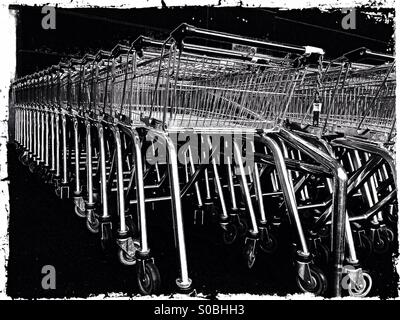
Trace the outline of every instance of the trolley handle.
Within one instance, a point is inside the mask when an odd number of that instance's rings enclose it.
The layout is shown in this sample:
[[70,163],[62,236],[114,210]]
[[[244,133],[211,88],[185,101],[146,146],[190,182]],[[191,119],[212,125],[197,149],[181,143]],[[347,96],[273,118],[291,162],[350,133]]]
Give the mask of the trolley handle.
[[141,35],[139,37],[135,39],[132,43],[132,47],[136,50],[139,51],[141,50],[145,47],[151,47],[160,48],[163,46],[164,42],[159,40],[157,40]]
[[81,65],[82,63],[82,59],[74,58],[72,58],[68,61],[70,62],[70,66],[73,65]]
[[109,59],[111,55],[111,52],[103,50],[99,50],[96,54],[95,57],[95,61],[98,62],[104,59]]
[[187,52],[197,54],[203,54],[221,56],[225,58],[230,58],[235,59],[239,58],[245,60],[251,60],[252,56],[248,54],[243,52],[224,49],[212,47],[203,46],[191,44],[183,43],[182,47],[185,52]]
[[[190,53],[199,54],[212,54],[225,57],[226,58],[241,58],[245,60],[249,60],[249,55],[236,51],[218,48],[214,47],[204,46],[186,43],[182,42],[182,46],[185,51]],[[167,49],[172,45],[170,43],[166,43],[163,41],[152,39],[148,37],[140,35],[132,44],[132,47],[134,47],[136,51],[141,51],[143,48],[148,47],[161,48],[164,44]]]
[[75,71],[79,69],[82,64],[82,59],[72,58],[71,58],[68,63],[68,66],[71,71]]
[[375,52],[365,47],[360,47],[362,48],[359,48],[343,54],[342,58],[343,58],[351,62],[355,62],[359,61],[363,59],[370,59],[379,61],[384,62],[393,62],[394,60],[394,56],[389,54]]
[[94,55],[90,54],[85,54],[81,60],[82,62],[82,64],[86,64],[86,63],[94,61],[95,57]]
[[122,54],[126,54],[130,51],[130,47],[125,45],[119,44],[117,44],[111,51],[111,56],[114,58]]
[[248,46],[252,46],[269,50],[274,50],[283,51],[289,53],[294,53],[302,55],[307,54],[316,53],[321,55],[325,54],[323,50],[319,48],[307,46],[300,46],[276,43],[268,41],[263,41],[252,39],[245,37],[227,33],[199,28],[183,23],[171,32],[171,37],[177,42],[181,44],[184,39],[190,37],[199,37],[204,39],[224,41]]

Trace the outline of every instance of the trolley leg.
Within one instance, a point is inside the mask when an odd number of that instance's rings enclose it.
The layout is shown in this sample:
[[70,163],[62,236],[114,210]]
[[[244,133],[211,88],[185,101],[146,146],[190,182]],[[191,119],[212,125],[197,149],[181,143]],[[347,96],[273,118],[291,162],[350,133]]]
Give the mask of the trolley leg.
[[165,137],[167,145],[168,151],[168,157],[169,173],[171,189],[171,196],[174,219],[174,227],[176,234],[178,249],[179,253],[180,273],[180,277],[176,281],[177,286],[182,289],[186,289],[190,288],[192,282],[188,275],[188,270],[186,252],[184,233],[183,221],[181,204],[180,191],[178,170],[177,157],[177,153],[174,145],[172,141],[169,137]]
[[147,225],[147,221],[145,207],[144,181],[143,172],[143,167],[141,149],[140,139],[138,134],[134,130],[133,135],[134,152],[135,160],[135,173],[137,208],[137,210],[140,228],[140,248],[139,250],[141,255],[146,255],[150,252],[148,245]]
[[101,197],[102,205],[102,217],[101,215],[102,220],[107,220],[111,217],[110,216],[108,212],[108,203],[107,186],[106,163],[105,143],[104,140],[104,129],[102,125],[98,123],[97,129],[98,127],[99,145],[99,150],[100,156],[99,154],[100,166]]
[[50,169],[52,173],[55,173],[56,169],[56,148],[55,143],[56,145],[55,136],[56,132],[55,123],[55,112],[52,112],[50,118],[51,126],[50,124],[51,136],[51,157],[50,155],[51,160],[51,164]]
[[[199,208],[203,206],[202,199],[201,200],[201,195],[198,183],[199,182],[195,182],[195,190],[197,198],[198,206]],[[194,174],[195,173],[195,169],[194,160],[192,155],[191,148],[192,147],[188,146],[189,159],[190,163],[190,169],[192,174]]]
[[305,237],[298,212],[297,205],[292,183],[289,178],[288,169],[287,171],[286,166],[282,152],[279,147],[278,143],[274,140],[266,135],[263,136],[265,142],[271,151],[273,155],[280,184],[283,192],[286,205],[289,215],[294,224],[295,229],[298,237],[300,247],[297,252],[298,258],[298,274],[300,278],[307,282],[311,283],[312,279],[309,264],[311,260],[310,255]]
[[39,112],[40,111],[36,110],[34,112],[34,119],[33,126],[32,130],[34,131],[34,141],[33,156],[33,160],[36,165],[37,158],[38,159],[39,157],[38,150],[38,145],[40,129],[39,116]]
[[[228,215],[226,207],[225,198],[223,192],[220,178],[215,158],[213,156],[212,161],[212,163],[214,175],[215,183],[219,199],[220,199],[221,209],[221,219],[225,221],[228,219]],[[212,138],[208,137],[208,142],[210,149],[211,151],[212,149],[212,144],[211,139]]]
[[[258,203],[258,207],[260,215],[260,223],[265,225],[267,221],[266,222],[266,217],[263,199],[261,184],[259,171],[258,164],[254,163],[253,173],[254,177],[254,183],[256,195],[256,198]],[[251,151],[255,154],[255,148],[254,143],[252,140],[250,144],[252,149]],[[250,166],[249,169],[251,169]]]
[[[203,202],[201,197],[200,188],[198,182],[195,182],[195,189],[197,200],[197,209],[195,209],[194,214],[194,224],[198,223],[197,222],[197,216],[200,215],[201,223],[202,224],[204,223],[204,219]],[[194,161],[190,145],[188,147],[188,155],[189,157],[191,174],[195,174],[195,168]]]
[[76,206],[79,207],[80,211],[83,212],[85,211],[84,202],[81,195],[82,189],[81,191],[80,176],[80,160],[79,139],[79,125],[78,121],[75,117],[73,120],[74,139],[75,159],[75,184],[74,197]]
[[68,184],[68,170],[67,165],[68,167],[67,154],[67,122],[65,114],[62,114],[61,119],[62,117],[62,154],[63,166],[62,164],[63,171],[62,178],[62,182],[64,185]]
[[98,231],[99,222],[96,216],[94,211],[95,207],[94,193],[93,186],[93,165],[92,160],[93,162],[92,155],[92,124],[87,120],[85,121],[86,131],[86,154],[87,192],[86,213],[87,223],[91,232],[97,233]]
[[44,111],[42,111],[41,114],[41,137],[39,141],[40,159],[39,163],[44,163],[45,161],[45,120]]
[[358,263],[358,261],[353,237],[350,222],[347,213],[346,214],[345,228],[346,236],[346,241],[348,245],[349,252],[348,263],[354,265]]
[[229,194],[230,192],[231,207],[232,211],[237,211],[238,209],[236,199],[235,189],[234,185],[232,167],[232,161],[230,156],[228,156],[227,159],[227,166],[228,182]]
[[93,187],[93,176],[92,155],[92,146],[91,127],[91,123],[87,120],[85,124],[86,126],[86,155],[87,177],[87,188],[88,198],[87,203],[88,207],[92,208],[94,206]]
[[126,236],[128,229],[127,231],[125,216],[125,198],[124,194],[123,173],[122,148],[121,138],[119,129],[113,126],[112,130],[113,130],[116,146],[116,161],[117,167],[116,165],[117,179],[117,195],[118,211],[120,222],[118,233],[122,237]]
[[61,151],[60,144],[60,118],[58,113],[56,113],[55,118],[55,166],[56,178],[59,179],[61,175],[60,155]]
[[50,156],[49,139],[49,135],[50,131],[49,124],[49,116],[48,112],[45,112],[44,117],[45,128],[44,129],[44,153],[44,164],[45,168],[48,168],[50,165]]
[[264,205],[260,178],[259,173],[259,169],[257,163],[255,163],[254,166],[254,177],[255,187],[257,198],[260,214],[261,218],[260,222],[263,224],[267,223]]
[[28,134],[29,140],[29,155],[31,158],[34,154],[34,138],[35,134],[33,128],[35,128],[33,123],[35,118],[34,117],[33,112],[31,109],[29,112],[29,119],[30,117],[29,124],[29,136]]
[[238,166],[240,176],[243,190],[247,207],[250,216],[251,222],[251,228],[249,231],[252,236],[254,236],[258,235],[258,228],[256,218],[251,199],[250,193],[244,168],[242,160],[242,154],[240,149],[237,143],[234,138],[233,144],[234,142],[234,149],[236,162]]

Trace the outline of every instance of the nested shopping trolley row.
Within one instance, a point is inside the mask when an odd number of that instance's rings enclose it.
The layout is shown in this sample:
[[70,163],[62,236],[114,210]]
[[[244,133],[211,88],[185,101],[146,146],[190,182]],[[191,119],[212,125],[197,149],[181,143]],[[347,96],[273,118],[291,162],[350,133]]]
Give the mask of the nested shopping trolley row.
[[[324,60],[324,51],[316,47],[286,45],[203,29],[182,23],[164,42],[141,36],[130,45],[118,45],[110,51],[103,50],[64,62],[15,81],[12,88],[12,100],[15,111],[15,140],[21,162],[46,183],[52,185],[60,198],[74,200],[76,214],[85,219],[87,228],[98,235],[102,247],[107,253],[117,248],[117,257],[123,265],[135,266],[140,291],[144,294],[159,293],[162,275],[157,268],[158,257],[151,252],[149,237],[160,242],[148,219],[162,220],[163,216],[148,215],[156,203],[169,202],[177,263],[177,287],[185,291],[193,288],[187,251],[186,239],[192,235],[184,232],[189,223],[202,224],[209,218],[217,226],[227,250],[242,250],[243,261],[251,270],[261,254],[269,255],[287,245],[294,268],[293,280],[302,292],[335,296],[367,296],[374,284],[369,271],[371,259],[393,249],[397,220],[396,176],[394,161],[395,123],[395,71],[393,57],[361,49],[362,55],[380,59],[379,66],[354,62],[354,53],[329,61]],[[232,44],[255,49],[251,52],[232,50]],[[215,43],[224,44],[230,48],[216,47]]]

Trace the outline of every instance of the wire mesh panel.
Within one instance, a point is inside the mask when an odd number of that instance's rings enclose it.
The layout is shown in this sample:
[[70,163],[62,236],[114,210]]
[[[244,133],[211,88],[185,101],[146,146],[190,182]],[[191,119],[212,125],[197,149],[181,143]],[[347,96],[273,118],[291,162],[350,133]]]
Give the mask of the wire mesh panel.
[[[276,124],[277,120],[283,118],[290,97],[290,93],[302,79],[304,73],[300,69],[284,67],[270,67],[252,62],[229,59],[224,59],[188,53],[177,50],[172,45],[167,53],[161,53],[160,57],[137,63],[127,82],[125,96],[127,96],[126,107],[131,110],[133,115],[139,115],[144,119],[149,118],[157,120],[170,129],[177,128],[210,128],[232,127],[271,128]],[[115,83],[122,88],[124,80],[117,79]]]
[[297,120],[303,119],[305,124],[311,124],[310,110],[309,106],[314,102],[316,90],[323,107],[321,111],[320,117],[322,125],[327,129],[337,130],[341,127],[346,128],[363,130],[368,129],[389,133],[394,126],[395,116],[395,79],[394,64],[375,67],[370,67],[366,69],[352,69],[350,64],[327,69],[323,74],[321,87],[317,88],[316,73],[311,73],[306,76],[301,87],[296,90],[293,99],[293,106],[295,106],[297,112],[289,113],[287,117]]

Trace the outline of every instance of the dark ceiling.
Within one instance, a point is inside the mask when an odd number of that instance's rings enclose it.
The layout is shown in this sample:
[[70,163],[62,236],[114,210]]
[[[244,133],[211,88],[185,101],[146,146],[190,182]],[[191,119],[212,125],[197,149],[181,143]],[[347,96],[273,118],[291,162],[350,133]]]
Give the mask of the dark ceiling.
[[196,26],[248,36],[291,44],[317,46],[324,49],[328,58],[333,58],[351,50],[362,47],[381,52],[393,52],[393,21],[394,9],[386,9],[356,8],[356,28],[352,30],[344,30],[340,25],[345,14],[338,10],[322,11],[318,9],[286,10],[234,7],[225,8],[207,7],[186,7],[134,9],[112,9],[98,8],[76,9],[56,9],[56,30],[44,30],[41,26],[42,15],[40,7],[25,7],[13,7],[17,12],[17,77],[37,71],[71,56],[81,56],[87,52],[94,52],[100,49],[111,49],[117,43],[123,41],[131,41],[141,34],[164,40],[169,32],[181,23],[186,22]]

